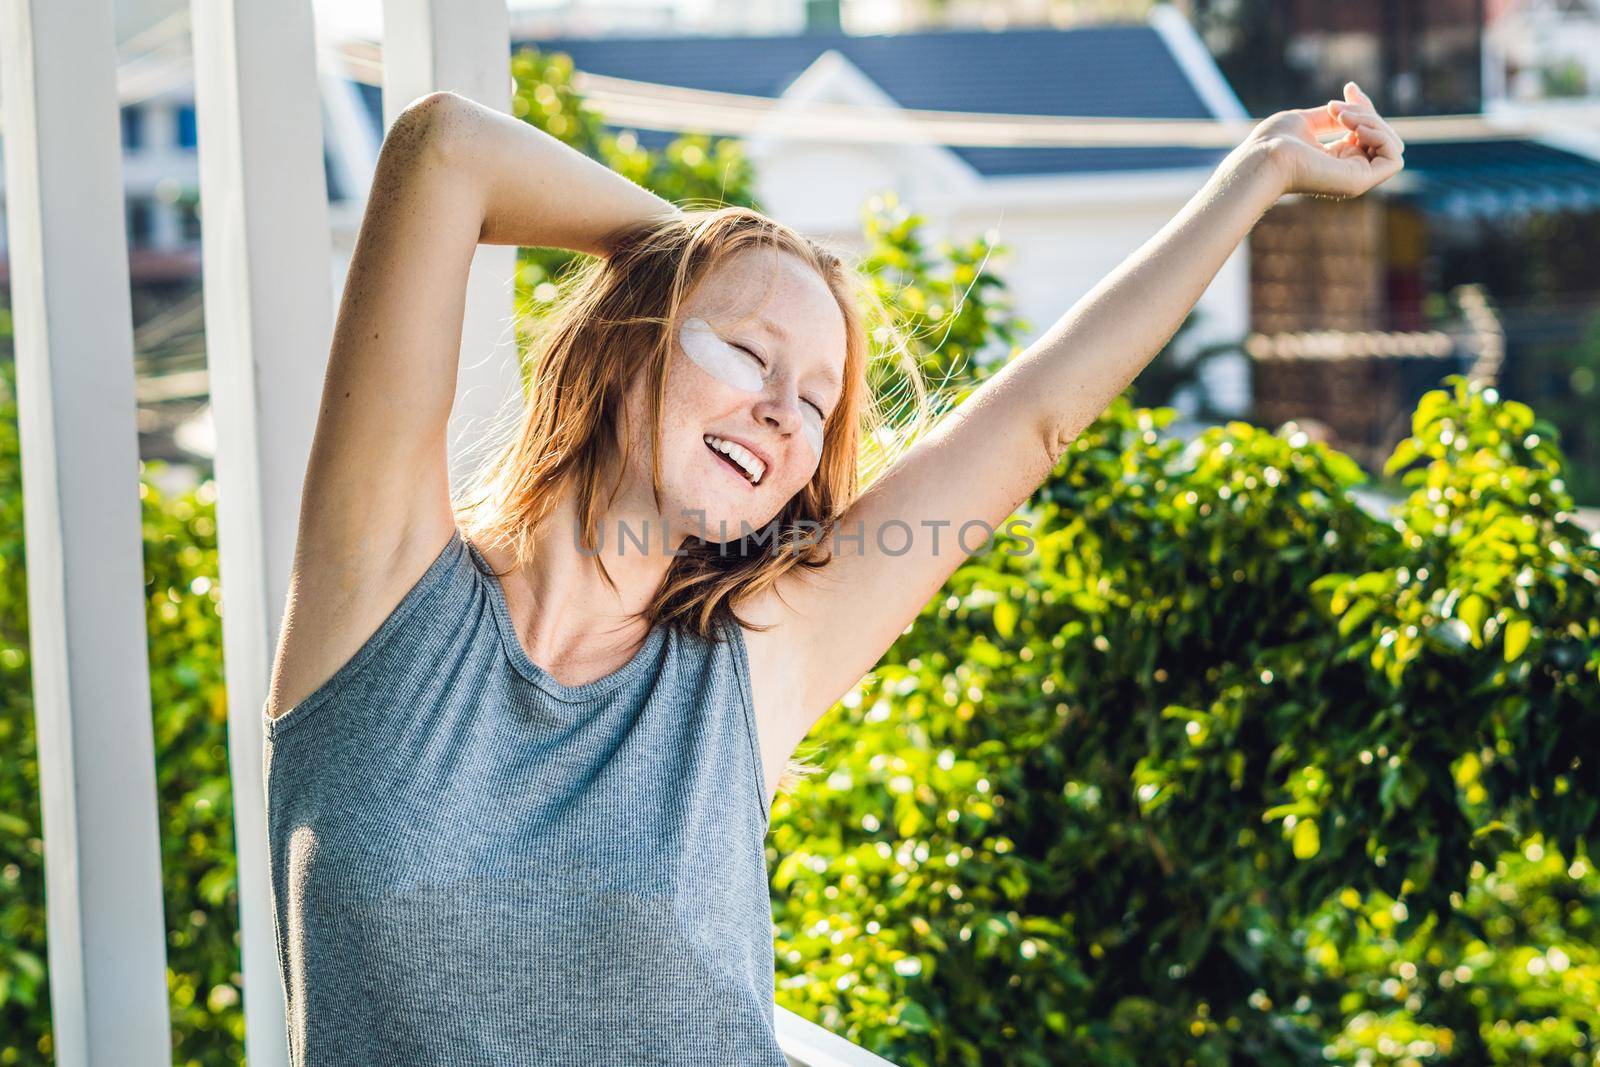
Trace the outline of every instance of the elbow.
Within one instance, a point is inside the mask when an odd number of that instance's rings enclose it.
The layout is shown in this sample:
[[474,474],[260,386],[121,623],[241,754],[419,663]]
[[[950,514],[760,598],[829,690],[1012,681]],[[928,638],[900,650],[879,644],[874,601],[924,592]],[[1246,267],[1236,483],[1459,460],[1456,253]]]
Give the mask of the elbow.
[[441,162],[450,157],[450,147],[460,136],[472,103],[469,99],[449,90],[438,90],[419,97],[409,103],[396,117],[385,134],[384,149],[404,145],[413,151],[422,150],[432,161]]
[[1047,411],[1040,416],[1038,423],[1038,436],[1047,471],[1053,471],[1071,445],[1076,433],[1069,430],[1055,413]]
[[430,124],[438,122],[442,116],[448,116],[453,110],[470,103],[468,99],[450,90],[437,90],[415,98],[403,108],[396,118],[394,125],[398,125],[402,121],[414,123],[421,122]]

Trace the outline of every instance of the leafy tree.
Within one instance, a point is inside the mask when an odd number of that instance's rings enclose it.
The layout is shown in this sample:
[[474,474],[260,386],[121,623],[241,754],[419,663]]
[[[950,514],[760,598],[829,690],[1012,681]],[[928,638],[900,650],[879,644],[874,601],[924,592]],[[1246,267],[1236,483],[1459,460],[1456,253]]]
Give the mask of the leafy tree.
[[1600,506],[1600,435],[1592,415],[1600,395],[1600,311],[1591,316],[1586,327],[1570,340],[1542,341],[1523,345],[1516,364],[1509,367],[1506,391],[1537,407],[1543,417],[1560,428],[1564,451],[1570,459],[1569,478],[1571,493],[1580,504]]
[[[1007,286],[987,266],[991,257],[1009,252],[990,235],[959,242],[941,240],[931,250],[922,233],[927,218],[903,203],[892,190],[869,198],[861,211],[865,249],[857,265],[869,280],[875,302],[869,305],[868,329],[882,345],[890,328],[905,341],[923,377],[954,402],[992,375],[1016,350],[1031,324],[1015,316]],[[893,405],[908,397],[910,384],[897,368],[888,367],[874,379],[874,387],[898,416],[906,413]]]

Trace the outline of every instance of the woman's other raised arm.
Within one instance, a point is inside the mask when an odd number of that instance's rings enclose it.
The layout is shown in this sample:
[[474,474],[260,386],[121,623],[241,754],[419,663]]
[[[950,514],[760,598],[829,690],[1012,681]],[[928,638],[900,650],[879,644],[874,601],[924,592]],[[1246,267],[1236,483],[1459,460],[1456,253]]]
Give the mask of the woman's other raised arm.
[[620,227],[677,208],[542,132],[454,94],[436,91],[413,102],[393,121],[383,143],[342,293],[302,495],[295,557],[267,706],[274,718],[300,703],[355,654],[421,576],[455,528],[448,474],[447,428],[456,388],[469,270],[479,242],[565,247],[603,253],[605,237]]
[[[1077,435],[1124,389],[1170,338],[1220,268],[1258,219],[1286,192],[1343,197],[1357,196],[1401,170],[1401,141],[1352,82],[1343,101],[1277,113],[1262,122],[1219,166],[1179,213],[1069,309],[1047,332],[965,399],[850,506],[841,518],[834,557],[815,580],[809,571],[784,574],[756,621],[774,625],[764,638],[788,648],[795,674],[785,680],[795,702],[780,730],[790,751],[822,715],[871,668],[964,559],[1045,481]],[[960,532],[973,521],[985,528],[969,539]]]

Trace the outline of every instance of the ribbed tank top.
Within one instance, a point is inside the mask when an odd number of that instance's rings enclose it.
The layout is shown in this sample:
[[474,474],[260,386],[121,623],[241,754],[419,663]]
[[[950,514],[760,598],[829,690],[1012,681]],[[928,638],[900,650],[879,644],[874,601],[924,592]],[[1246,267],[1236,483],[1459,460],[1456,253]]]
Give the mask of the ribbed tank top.
[[528,657],[513,626],[501,585],[480,553],[458,531],[361,649],[315,692],[276,720],[262,714],[273,911],[292,1065],[315,1065],[787,1065],[774,1034],[774,930],[763,847],[768,818],[743,635],[735,620],[721,621],[724,640],[708,641],[659,624],[629,663],[605,677],[575,687],[561,684]]

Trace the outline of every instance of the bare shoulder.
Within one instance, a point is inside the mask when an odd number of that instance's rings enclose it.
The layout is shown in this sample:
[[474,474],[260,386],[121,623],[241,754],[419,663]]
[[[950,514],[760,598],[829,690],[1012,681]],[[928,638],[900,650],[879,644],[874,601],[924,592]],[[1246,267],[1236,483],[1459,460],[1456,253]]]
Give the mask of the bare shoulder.
[[393,542],[373,543],[367,556],[358,563],[326,557],[331,547],[319,542],[303,544],[295,559],[265,710],[275,720],[292,711],[320,689],[361,650],[417,584],[448,543],[455,529],[452,515],[446,520],[423,521],[417,529],[396,537]]

